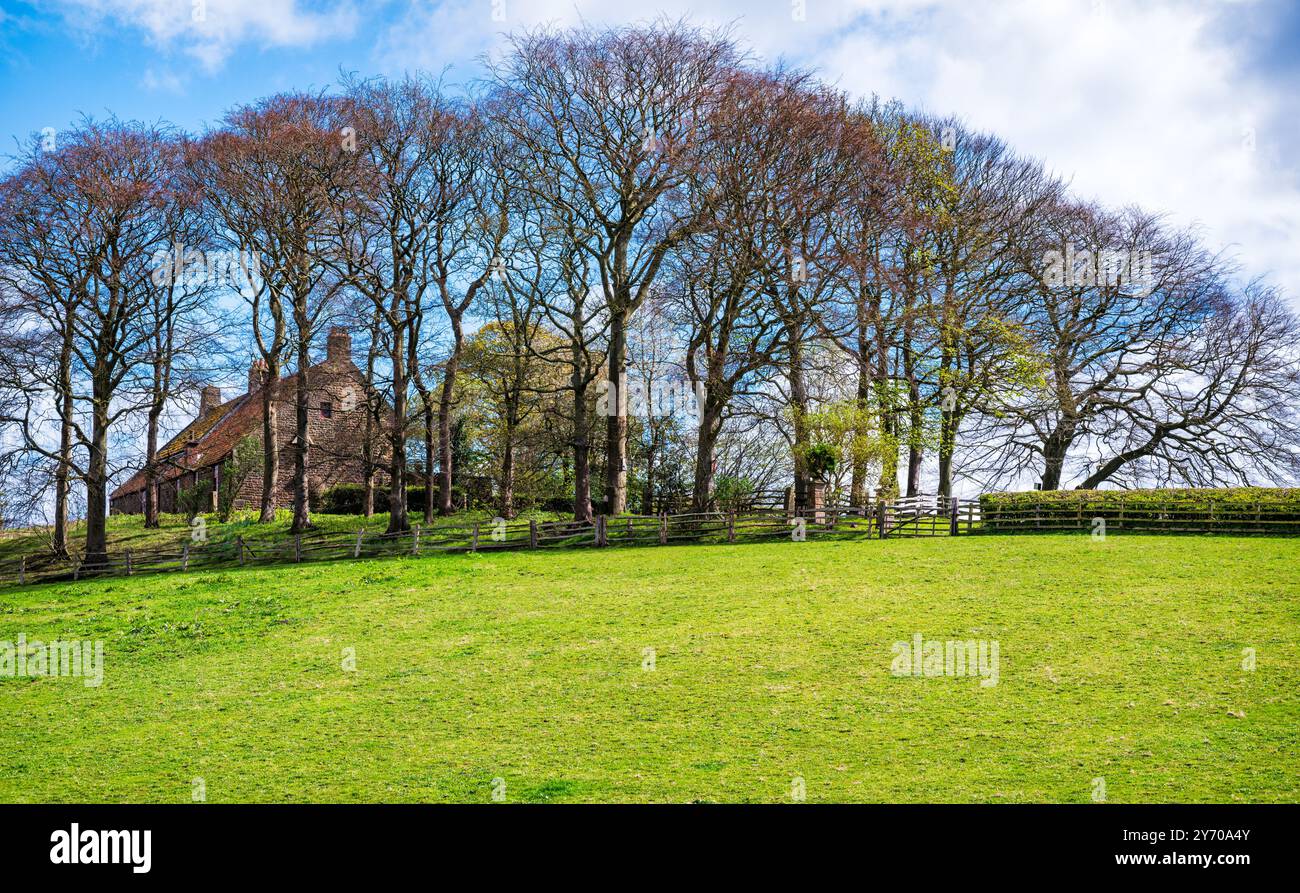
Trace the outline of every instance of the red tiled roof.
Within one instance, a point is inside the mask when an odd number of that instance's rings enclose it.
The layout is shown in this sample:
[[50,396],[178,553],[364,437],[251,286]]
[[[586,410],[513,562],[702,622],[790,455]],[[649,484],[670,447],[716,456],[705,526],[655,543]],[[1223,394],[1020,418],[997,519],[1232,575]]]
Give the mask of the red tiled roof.
[[[195,419],[158,451],[157,481],[168,481],[195,470],[217,465],[228,457],[241,439],[247,435],[260,433],[262,418],[262,396],[260,391],[243,394],[212,409],[205,416]],[[110,498],[115,498],[144,490],[146,483],[145,469],[141,469],[115,490]],[[297,379],[297,372],[280,378],[271,386],[276,389],[275,400],[285,400],[285,392]],[[188,462],[185,456],[185,447],[193,441],[194,447]]]

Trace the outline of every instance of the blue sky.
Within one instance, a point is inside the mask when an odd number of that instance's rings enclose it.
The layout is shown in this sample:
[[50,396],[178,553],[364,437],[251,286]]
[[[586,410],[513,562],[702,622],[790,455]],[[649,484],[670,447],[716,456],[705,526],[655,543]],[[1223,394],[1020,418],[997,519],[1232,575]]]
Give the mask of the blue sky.
[[1198,225],[1209,244],[1234,251],[1247,275],[1266,275],[1300,305],[1300,18],[1296,0],[956,0],[946,3],[905,0],[660,0],[639,4],[574,0],[32,0],[0,0],[0,137],[8,148],[17,135],[70,125],[82,113],[168,121],[193,129],[216,121],[230,105],[283,89],[328,86],[342,69],[373,75],[449,68],[452,81],[473,78],[480,54],[499,52],[503,31],[546,24],[625,22],[661,13],[707,24],[731,23],[738,38],[763,59],[786,58],[855,93],[897,97],[914,107],[962,116],[972,126],[993,131],[1070,179],[1079,194],[1113,204],[1138,203],[1185,225]]

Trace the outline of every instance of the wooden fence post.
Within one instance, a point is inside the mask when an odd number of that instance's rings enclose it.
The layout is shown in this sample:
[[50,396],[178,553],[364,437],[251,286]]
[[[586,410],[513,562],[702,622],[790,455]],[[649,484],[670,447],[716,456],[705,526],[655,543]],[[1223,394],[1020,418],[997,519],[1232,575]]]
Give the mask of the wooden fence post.
[[668,516],[666,511],[660,513],[659,543],[663,545],[667,544],[668,530]]
[[79,576],[81,567],[81,562],[79,558],[74,561],[74,581],[79,580]]
[[606,530],[606,517],[602,514],[596,516],[595,522],[594,539],[594,545],[601,547],[607,545]]
[[413,533],[412,555],[418,555],[419,553],[421,532],[421,524],[416,524]]
[[480,529],[479,524],[476,523],[473,527],[471,545],[471,552],[476,552],[477,550]]
[[536,519],[529,519],[529,548],[537,548],[538,544],[538,531]]
[[181,564],[182,571],[187,571],[189,558],[190,546],[190,542],[185,542],[183,546]]
[[955,536],[959,535],[959,500],[955,497],[949,497],[950,503],[949,507],[950,521],[950,536]]
[[302,533],[298,533],[294,535],[294,559],[295,563],[300,563],[302,558]]
[[128,576],[133,575],[132,558],[132,550],[128,548],[125,551],[125,571]]
[[728,525],[727,530],[728,542],[735,542],[735,512],[733,510],[728,512]]
[[244,546],[242,538],[242,535],[237,535],[236,540],[236,546],[239,563],[242,567],[245,563],[244,550]]
[[19,567],[19,581],[20,585],[25,584],[25,574],[26,556],[20,556]]
[[883,540],[887,538],[888,530],[888,507],[886,501],[881,501],[878,505],[878,519],[877,523],[878,529],[878,538]]
[[362,541],[364,533],[364,527],[358,529],[353,552],[353,558],[359,558],[361,553]]

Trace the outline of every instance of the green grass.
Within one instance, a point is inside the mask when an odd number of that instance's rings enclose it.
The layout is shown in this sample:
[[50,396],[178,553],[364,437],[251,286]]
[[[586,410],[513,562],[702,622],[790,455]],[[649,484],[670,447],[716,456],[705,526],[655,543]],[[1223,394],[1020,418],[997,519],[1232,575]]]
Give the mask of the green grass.
[[[192,530],[184,515],[163,514],[158,528],[144,529],[142,515],[110,515],[106,522],[110,553],[116,553],[128,547],[138,550],[151,549],[179,549],[184,542],[191,541]],[[259,523],[257,511],[248,510],[234,513],[229,522],[221,523],[213,513],[202,516],[208,541],[215,545],[231,542],[239,535],[248,540],[272,540],[288,538],[292,521],[291,509],[279,509],[273,522]],[[15,559],[24,554],[49,552],[50,528],[15,528],[0,531],[0,562]],[[360,527],[371,533],[382,532],[388,527],[389,513],[383,512],[370,516],[311,513],[312,531],[324,533],[354,532]],[[444,517],[435,517],[431,529],[443,526],[458,526],[489,521],[495,513],[485,510],[475,510]],[[75,555],[82,555],[85,535],[84,520],[70,525],[68,539],[70,551]],[[552,520],[563,516],[541,512],[526,512],[519,515],[519,519]],[[411,512],[410,524],[423,524],[423,512]]]
[[[805,779],[808,801],[1088,802],[1098,776],[1111,802],[1300,800],[1300,539],[990,535],[959,538],[501,553],[288,566],[48,585],[0,593],[0,639],[103,639],[106,677],[98,689],[68,678],[0,679],[0,801],[190,802],[194,778],[202,778],[208,801],[492,801],[493,779],[504,779],[506,801],[789,801],[794,777]],[[982,688],[975,678],[893,677],[891,644],[920,632],[928,639],[985,639],[999,642],[999,684]],[[1242,669],[1243,648],[1256,648],[1257,670]],[[355,649],[355,672],[341,668],[347,648]]]

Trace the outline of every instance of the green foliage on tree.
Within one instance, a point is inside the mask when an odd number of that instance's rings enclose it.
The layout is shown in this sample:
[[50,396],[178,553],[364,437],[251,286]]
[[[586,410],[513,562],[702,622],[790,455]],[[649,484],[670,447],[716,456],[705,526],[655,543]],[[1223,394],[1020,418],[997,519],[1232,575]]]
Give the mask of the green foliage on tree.
[[211,481],[202,481],[192,487],[180,489],[177,495],[177,509],[189,521],[208,510],[211,505],[213,488]]
[[845,400],[829,404],[804,416],[811,444],[803,453],[811,475],[827,482],[837,468],[850,468],[860,463],[879,463],[890,451],[897,452],[898,440],[884,433],[879,423],[879,410],[854,400]]
[[738,510],[746,506],[752,498],[755,488],[752,481],[744,477],[734,475],[722,474],[716,479],[714,490],[715,498],[720,508],[724,510]]
[[805,459],[809,473],[815,480],[826,481],[836,468],[839,460],[837,449],[829,443],[819,442],[809,446],[805,452]]
[[220,485],[218,491],[217,517],[223,523],[229,521],[238,494],[245,482],[261,465],[263,456],[260,438],[250,435],[241,439],[232,451],[230,458],[221,466]]

